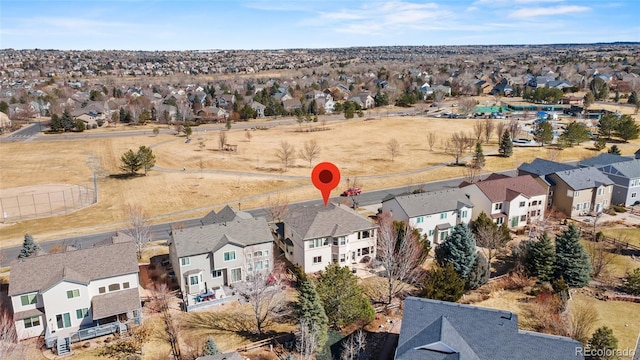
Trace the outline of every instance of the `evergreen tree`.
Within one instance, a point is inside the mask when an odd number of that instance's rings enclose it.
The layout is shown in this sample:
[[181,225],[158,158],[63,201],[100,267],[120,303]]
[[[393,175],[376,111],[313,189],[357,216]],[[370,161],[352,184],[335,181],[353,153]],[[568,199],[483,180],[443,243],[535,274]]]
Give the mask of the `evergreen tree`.
[[8,103],[4,101],[0,101],[0,112],[2,112],[6,114],[7,115],[9,115],[10,109],[9,105]]
[[510,157],[513,153],[513,144],[508,130],[505,130],[501,138],[499,146],[499,152],[500,156],[505,157]]
[[614,335],[612,329],[605,326],[596,329],[589,343],[589,355],[585,356],[585,359],[590,360],[608,360],[616,358],[615,351],[618,347],[618,340]]
[[51,117],[50,127],[52,131],[60,131],[64,130],[61,119],[60,118],[57,114],[53,114]]
[[611,146],[607,152],[607,153],[617,155],[621,155],[621,152],[618,146],[614,144],[614,145]]
[[552,281],[554,274],[555,252],[554,246],[546,231],[543,234],[539,236],[538,240],[528,243],[526,248],[525,263],[525,269],[529,275],[537,278],[542,281]]
[[122,155],[120,160],[122,164],[120,168],[124,171],[128,172],[133,175],[143,166],[139,157],[137,153],[133,152],[134,151],[130,149]]
[[482,169],[485,165],[485,155],[484,157],[482,146],[480,142],[477,142],[475,148],[472,159],[472,167],[473,167],[477,169]]
[[207,356],[220,354],[220,352],[213,338],[214,337],[209,336],[206,341],[203,351],[203,355]]
[[550,143],[553,139],[553,128],[551,124],[547,121],[542,121],[536,125],[534,132],[534,137],[535,141],[539,142],[543,147],[545,143]]
[[615,130],[615,135],[627,142],[628,140],[637,139],[640,133],[640,127],[633,118],[629,115],[623,115],[620,119]]
[[472,268],[469,278],[466,283],[466,288],[471,289],[476,289],[483,285],[487,283],[490,277],[490,270],[488,262],[485,256],[481,252],[477,252],[477,255]]
[[294,310],[297,318],[300,322],[308,325],[311,331],[316,334],[316,350],[323,348],[328,338],[328,319],[327,317],[319,296],[310,280],[307,280],[303,282],[298,290],[299,292],[298,300],[294,305]]
[[61,124],[63,129],[67,131],[73,130],[76,125],[72,115],[71,115],[69,111],[65,109],[60,119]]
[[590,91],[586,93],[584,97],[584,105],[585,109],[587,109],[595,102],[595,98],[594,94]]
[[437,300],[454,302],[459,300],[464,295],[465,282],[458,274],[453,267],[453,264],[449,263],[443,267],[439,266],[434,267],[427,275],[421,296],[425,298]]
[[620,119],[616,114],[611,113],[605,115],[599,120],[598,125],[598,132],[601,137],[611,138],[614,131],[618,126]]
[[625,287],[626,291],[633,295],[640,295],[640,268],[636,268],[634,271],[630,272],[627,273]]
[[584,124],[574,121],[567,125],[565,130],[560,137],[561,141],[571,147],[575,144],[580,144],[590,138],[589,132]]
[[450,262],[454,269],[466,282],[469,278],[477,255],[474,237],[469,228],[463,224],[458,224],[453,230],[452,234],[441,244],[435,249],[435,258],[438,264],[443,267]]
[[638,95],[636,91],[632,91],[628,99],[628,104],[637,104],[639,100]]
[[336,263],[331,263],[324,271],[320,272],[320,277],[317,284],[316,289],[323,306],[330,325],[337,328],[356,322],[368,323],[375,318],[375,312],[369,301],[364,295],[362,287],[358,284],[358,280],[356,276],[352,274],[349,268],[341,266]]
[[556,250],[555,273],[556,277],[563,277],[568,286],[573,287],[583,287],[589,283],[591,267],[589,257],[580,242],[580,230],[576,225],[570,224],[568,229],[564,230],[560,235],[556,237]]
[[145,176],[148,170],[152,168],[155,164],[156,160],[151,148],[144,146],[140,146],[136,155],[138,158],[141,166],[144,170]]
[[42,250],[38,244],[36,244],[33,238],[29,233],[25,234],[22,248],[18,256],[18,258],[24,258],[29,257],[37,253],[37,252]]

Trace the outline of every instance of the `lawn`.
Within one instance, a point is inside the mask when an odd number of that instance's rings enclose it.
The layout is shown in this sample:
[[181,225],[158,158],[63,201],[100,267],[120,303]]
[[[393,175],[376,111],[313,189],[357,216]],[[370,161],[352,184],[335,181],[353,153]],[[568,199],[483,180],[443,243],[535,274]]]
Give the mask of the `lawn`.
[[621,241],[636,245],[636,246],[640,246],[640,228],[630,228],[624,227],[626,228],[618,228],[600,229],[606,236],[615,238]]

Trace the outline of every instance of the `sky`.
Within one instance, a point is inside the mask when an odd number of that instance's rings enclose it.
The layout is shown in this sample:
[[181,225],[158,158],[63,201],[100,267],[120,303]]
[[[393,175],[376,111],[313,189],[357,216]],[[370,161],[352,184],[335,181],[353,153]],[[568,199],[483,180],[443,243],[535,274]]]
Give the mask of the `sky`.
[[351,0],[111,0],[1,0],[0,5],[0,49],[121,50],[178,50],[323,48],[404,45],[466,45],[541,44],[640,41],[640,0],[478,0],[472,1],[452,0],[417,1]]

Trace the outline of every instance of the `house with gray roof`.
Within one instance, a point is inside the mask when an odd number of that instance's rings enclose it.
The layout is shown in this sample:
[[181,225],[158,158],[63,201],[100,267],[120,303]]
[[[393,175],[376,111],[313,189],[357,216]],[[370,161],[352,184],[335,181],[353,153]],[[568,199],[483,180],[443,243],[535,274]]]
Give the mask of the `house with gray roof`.
[[640,159],[630,159],[630,161],[625,161],[597,167],[600,171],[609,177],[613,182],[613,190],[610,203],[625,206],[631,206],[635,204],[640,204]]
[[255,218],[244,212],[236,212],[228,206],[217,213],[213,212],[201,219],[201,225],[172,230],[169,246],[170,260],[187,307],[194,304],[205,294],[218,298],[224,294],[223,286],[249,280],[256,272],[269,273],[273,268],[273,236],[271,230],[264,217]]
[[370,220],[360,215],[345,205],[330,203],[326,206],[322,205],[316,205],[297,207],[291,210],[289,215],[278,225],[278,239],[277,244],[288,260],[298,265],[307,273],[311,273],[321,271],[332,262],[345,266],[352,263],[367,261],[375,258],[376,250],[376,225]]
[[59,355],[69,353],[71,343],[99,336],[123,331],[133,324],[139,325],[141,320],[141,305],[139,292],[138,267],[136,252],[136,246],[130,237],[120,235],[89,248],[29,257],[15,260],[10,264],[11,274],[8,294],[11,300],[16,331],[19,340],[43,335],[47,347],[56,349]]
[[606,153],[602,153],[597,156],[580,161],[578,165],[581,167],[598,167],[623,162],[631,161],[635,158],[613,154]]
[[555,188],[555,184],[549,175],[550,175],[556,172],[574,169],[577,169],[578,167],[571,165],[543,159],[537,158],[530,163],[523,163],[517,170],[517,176],[530,175],[544,187],[548,188],[547,203],[547,207],[552,207],[552,201]]
[[452,189],[397,196],[382,201],[382,212],[390,212],[394,221],[403,221],[411,227],[419,230],[421,235],[426,235],[429,241],[437,245],[445,240],[455,226],[461,223],[468,225],[471,219],[473,207],[471,200],[467,197],[462,189]]
[[552,205],[571,218],[582,215],[586,215],[592,212],[600,212],[610,208],[614,182],[606,175],[599,170],[593,167],[583,168],[559,171],[549,175],[549,178],[555,185],[552,196]]
[[394,360],[478,360],[482,359],[501,360],[513,359],[526,360],[546,359],[551,360],[584,359],[581,343],[570,338],[520,330],[517,315],[511,312],[455,303],[411,297],[405,298],[400,334]]

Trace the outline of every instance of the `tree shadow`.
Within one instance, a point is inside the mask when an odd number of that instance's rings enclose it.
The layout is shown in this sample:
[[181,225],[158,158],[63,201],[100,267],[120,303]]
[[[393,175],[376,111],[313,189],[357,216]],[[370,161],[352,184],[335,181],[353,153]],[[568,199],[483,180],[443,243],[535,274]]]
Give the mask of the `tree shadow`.
[[143,177],[147,175],[136,173],[135,174],[129,173],[120,173],[118,174],[110,174],[109,177],[115,179],[124,180],[133,178],[138,177]]

